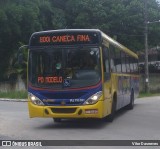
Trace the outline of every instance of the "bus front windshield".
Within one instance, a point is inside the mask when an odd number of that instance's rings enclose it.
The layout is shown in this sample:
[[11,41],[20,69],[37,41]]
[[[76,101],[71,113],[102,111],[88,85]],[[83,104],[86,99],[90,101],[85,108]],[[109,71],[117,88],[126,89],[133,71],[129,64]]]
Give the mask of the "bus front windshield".
[[32,49],[30,50],[29,59],[29,83],[36,87],[49,88],[57,89],[74,88],[86,87],[95,85],[101,80],[100,59],[100,52],[99,48],[95,47],[83,47],[79,48],[56,48]]

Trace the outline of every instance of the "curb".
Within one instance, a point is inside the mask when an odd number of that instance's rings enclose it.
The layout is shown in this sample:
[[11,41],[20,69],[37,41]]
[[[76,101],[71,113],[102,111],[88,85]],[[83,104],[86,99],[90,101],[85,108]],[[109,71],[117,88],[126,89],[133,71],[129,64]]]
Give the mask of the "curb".
[[14,99],[4,98],[0,98],[0,101],[4,101],[17,102],[27,102],[29,100],[25,99]]

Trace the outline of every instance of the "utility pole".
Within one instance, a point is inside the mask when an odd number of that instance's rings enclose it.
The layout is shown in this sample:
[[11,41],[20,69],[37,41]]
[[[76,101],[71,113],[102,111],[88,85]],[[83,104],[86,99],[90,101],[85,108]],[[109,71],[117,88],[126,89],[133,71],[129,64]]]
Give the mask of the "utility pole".
[[144,22],[145,26],[144,30],[145,44],[145,92],[148,93],[149,91],[149,77],[148,62],[148,17],[147,10],[148,12],[147,7],[147,1],[149,0],[144,0],[145,4],[144,17],[145,21]]

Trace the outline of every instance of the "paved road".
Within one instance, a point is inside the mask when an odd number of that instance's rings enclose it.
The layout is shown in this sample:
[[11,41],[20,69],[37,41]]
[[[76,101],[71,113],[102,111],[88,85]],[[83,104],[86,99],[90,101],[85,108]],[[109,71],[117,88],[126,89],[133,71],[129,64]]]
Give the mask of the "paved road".
[[95,120],[68,120],[61,123],[54,123],[52,119],[46,119],[38,118],[30,119],[28,115],[27,102],[14,102],[0,101],[0,140],[7,139],[27,139],[31,140],[34,139],[42,140],[40,139],[47,140],[90,140],[133,140],[160,140],[160,97],[152,97],[146,98],[136,99],[134,109],[130,111],[124,110],[119,111],[116,116],[115,120],[111,123],[103,122]]

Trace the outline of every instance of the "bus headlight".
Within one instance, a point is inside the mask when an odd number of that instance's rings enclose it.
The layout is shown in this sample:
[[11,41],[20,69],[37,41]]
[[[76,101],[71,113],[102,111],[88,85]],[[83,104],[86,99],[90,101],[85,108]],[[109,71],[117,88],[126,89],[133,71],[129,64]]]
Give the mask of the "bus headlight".
[[102,95],[102,91],[100,91],[94,94],[90,97],[84,102],[84,105],[89,105],[97,103],[99,99]]
[[29,98],[32,103],[39,106],[43,106],[44,104],[39,98],[35,96],[31,93],[28,93]]

